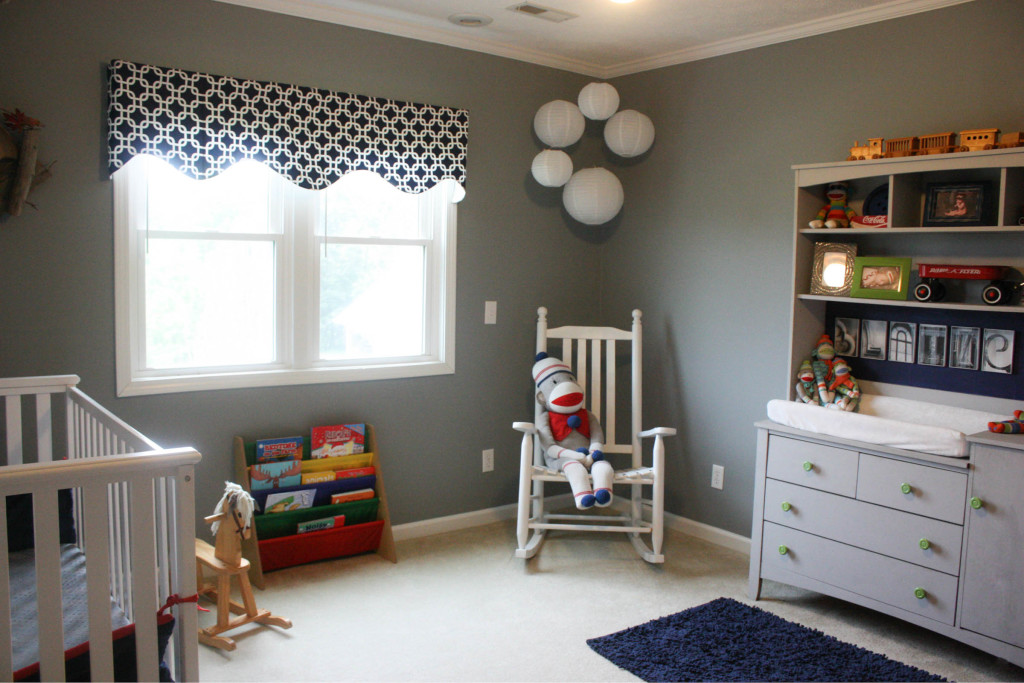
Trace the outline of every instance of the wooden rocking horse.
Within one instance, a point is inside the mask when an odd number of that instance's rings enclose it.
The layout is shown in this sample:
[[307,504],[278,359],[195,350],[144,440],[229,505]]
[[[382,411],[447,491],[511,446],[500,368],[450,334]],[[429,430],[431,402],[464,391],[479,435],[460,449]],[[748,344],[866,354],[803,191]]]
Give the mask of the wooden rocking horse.
[[[215,546],[196,538],[197,578],[197,593],[215,601],[217,609],[217,624],[199,631],[199,642],[229,651],[236,648],[235,640],[219,634],[251,622],[288,628],[293,625],[289,619],[273,615],[266,609],[257,609],[248,575],[250,562],[242,557],[241,540],[250,538],[254,503],[252,497],[237,484],[228,483],[223,496],[215,508],[215,514],[204,518],[215,535]],[[231,577],[237,577],[242,604],[230,599]],[[215,581],[206,583],[203,573],[203,566],[210,568],[215,575]],[[232,619],[231,612],[242,616]]]

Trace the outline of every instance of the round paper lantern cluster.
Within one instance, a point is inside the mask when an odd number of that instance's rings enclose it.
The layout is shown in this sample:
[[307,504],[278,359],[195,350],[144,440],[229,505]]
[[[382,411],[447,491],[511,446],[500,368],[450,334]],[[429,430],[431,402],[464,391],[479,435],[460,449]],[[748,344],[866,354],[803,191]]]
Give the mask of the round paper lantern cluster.
[[551,148],[541,151],[533,161],[530,171],[537,182],[546,187],[564,187],[562,199],[567,212],[576,220],[587,225],[598,225],[608,222],[618,214],[623,204],[624,194],[621,183],[611,171],[598,167],[579,170],[574,173],[572,159],[562,149],[579,141],[585,129],[585,118],[598,121],[606,121],[603,134],[606,146],[616,155],[626,158],[640,156],[650,148],[654,140],[654,127],[649,117],[633,109],[618,111],[620,100],[618,93],[611,84],[594,82],[587,85],[580,92],[576,104],[563,100],[554,100],[542,106],[534,116],[534,129],[539,139]]

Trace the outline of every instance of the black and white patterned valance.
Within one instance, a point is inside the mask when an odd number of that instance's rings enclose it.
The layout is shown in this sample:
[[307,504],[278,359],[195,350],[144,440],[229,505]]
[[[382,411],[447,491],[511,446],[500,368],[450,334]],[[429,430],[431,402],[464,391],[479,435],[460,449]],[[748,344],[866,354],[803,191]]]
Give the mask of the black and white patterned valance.
[[241,159],[261,161],[305,189],[324,189],[349,171],[371,170],[405,192],[418,193],[448,178],[464,185],[468,124],[467,110],[384,99],[282,84],[220,76],[116,60],[109,65],[109,167],[111,174],[139,153],[158,156],[197,180],[215,176]]

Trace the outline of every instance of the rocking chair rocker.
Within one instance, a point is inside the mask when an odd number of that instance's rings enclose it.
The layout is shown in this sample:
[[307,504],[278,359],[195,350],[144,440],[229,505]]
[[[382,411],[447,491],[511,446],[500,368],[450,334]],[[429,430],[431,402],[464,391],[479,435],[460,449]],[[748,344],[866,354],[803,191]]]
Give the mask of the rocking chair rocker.
[[[629,485],[628,509],[620,515],[593,514],[593,510],[569,514],[553,514],[545,509],[545,482],[567,481],[565,475],[546,466],[535,425],[543,408],[537,405],[534,423],[516,422],[512,427],[522,433],[520,483],[517,522],[517,557],[527,559],[537,554],[548,530],[616,532],[626,533],[642,558],[649,563],[664,563],[662,548],[664,533],[664,437],[676,435],[675,428],[659,427],[642,431],[642,393],[641,312],[634,309],[631,330],[608,327],[567,326],[548,329],[547,308],[541,307],[538,311],[536,352],[548,352],[548,340],[562,340],[561,360],[570,366],[587,394],[587,407],[603,422],[605,435],[604,452],[614,468],[618,454],[628,455],[628,468],[616,468],[613,484]],[[616,441],[616,360],[617,342],[623,342],[631,352],[631,391],[621,399],[631,405],[629,433],[622,443]],[[650,466],[645,466],[641,439],[654,437]],[[650,499],[642,496],[645,485],[651,487]]]

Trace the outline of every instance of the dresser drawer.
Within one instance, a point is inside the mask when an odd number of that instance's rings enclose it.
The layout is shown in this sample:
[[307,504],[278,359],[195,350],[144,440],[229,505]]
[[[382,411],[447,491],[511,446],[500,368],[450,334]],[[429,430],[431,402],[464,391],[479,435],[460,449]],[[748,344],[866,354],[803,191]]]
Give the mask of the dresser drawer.
[[875,552],[952,575],[959,575],[963,527],[957,525],[774,480],[766,480],[764,520]]
[[862,453],[858,472],[857,495],[858,499],[917,514],[963,525],[966,494],[966,474]]
[[[954,622],[957,581],[956,577],[767,522],[764,526],[762,549],[763,576],[786,581],[785,572],[793,572],[859,595],[950,625]],[[920,589],[922,598],[914,592]]]
[[856,494],[858,459],[857,452],[811,442],[771,435],[769,439],[767,462],[767,477],[852,497]]

